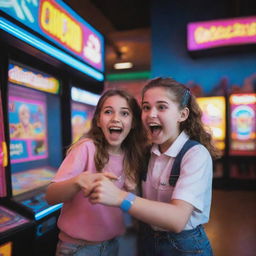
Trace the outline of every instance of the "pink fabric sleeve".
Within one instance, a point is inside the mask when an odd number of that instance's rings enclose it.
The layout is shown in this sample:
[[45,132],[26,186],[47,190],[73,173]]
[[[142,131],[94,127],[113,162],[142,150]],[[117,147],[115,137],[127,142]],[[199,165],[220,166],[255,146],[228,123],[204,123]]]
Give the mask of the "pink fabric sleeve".
[[88,158],[88,147],[86,142],[85,142],[73,148],[68,154],[64,160],[59,168],[57,173],[52,182],[58,182],[66,180],[71,178],[79,174],[85,170],[85,168]]

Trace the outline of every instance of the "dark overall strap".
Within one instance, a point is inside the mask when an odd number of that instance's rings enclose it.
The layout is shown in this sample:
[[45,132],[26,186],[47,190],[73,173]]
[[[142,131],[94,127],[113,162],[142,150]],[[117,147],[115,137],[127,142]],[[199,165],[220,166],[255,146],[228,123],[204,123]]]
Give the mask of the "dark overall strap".
[[142,171],[140,175],[140,180],[142,181],[146,181],[147,176],[147,172],[149,161],[151,154],[151,146],[149,147],[147,147],[145,152],[145,156],[144,160],[142,164]]
[[169,183],[171,186],[175,186],[178,179],[180,175],[180,167],[182,159],[186,152],[192,147],[199,144],[200,143],[194,140],[187,140],[187,141],[183,146],[181,150],[176,157],[173,164],[170,177],[169,178]]

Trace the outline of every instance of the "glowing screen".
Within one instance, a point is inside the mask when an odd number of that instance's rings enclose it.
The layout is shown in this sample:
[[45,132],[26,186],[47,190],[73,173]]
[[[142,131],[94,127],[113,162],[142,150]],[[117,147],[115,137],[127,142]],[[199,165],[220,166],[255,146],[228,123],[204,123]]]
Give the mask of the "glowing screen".
[[74,102],[72,102],[72,138],[73,142],[77,141],[82,135],[88,132],[91,126],[91,123],[92,117],[95,107],[91,105]]
[[230,155],[256,155],[256,116],[255,118],[256,112],[256,94],[235,94],[230,96],[230,112],[231,126]]
[[39,92],[16,86],[12,85],[13,86],[9,86],[9,103],[8,107],[9,111],[9,121],[10,143],[10,153],[11,163],[16,163],[35,160],[47,158],[48,157],[47,144],[47,137],[46,98],[44,94]]
[[222,151],[225,149],[225,143],[226,125],[226,121],[225,119],[226,115],[225,98],[222,96],[217,96],[215,97],[203,97],[197,98],[197,101],[203,113],[202,114],[202,121],[204,125],[210,129],[213,137],[213,139],[217,148]]

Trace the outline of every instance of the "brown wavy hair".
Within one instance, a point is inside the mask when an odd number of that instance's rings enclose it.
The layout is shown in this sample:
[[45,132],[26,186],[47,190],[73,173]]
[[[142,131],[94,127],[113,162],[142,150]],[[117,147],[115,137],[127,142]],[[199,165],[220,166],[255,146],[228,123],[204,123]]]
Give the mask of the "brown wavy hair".
[[137,183],[139,178],[139,176],[144,164],[145,153],[145,149],[147,144],[147,139],[145,130],[143,129],[143,125],[141,119],[141,109],[136,99],[132,95],[125,91],[116,89],[112,89],[106,91],[100,98],[96,107],[92,121],[90,130],[80,138],[80,140],[74,144],[69,148],[68,153],[74,147],[84,142],[85,138],[89,138],[92,139],[96,147],[96,151],[94,157],[95,165],[98,172],[101,172],[109,160],[109,154],[107,149],[108,143],[100,127],[97,125],[104,102],[110,97],[118,95],[126,100],[129,107],[132,113],[132,128],[122,144],[121,147],[125,154],[124,161],[124,172],[129,178]]
[[197,141],[206,147],[210,153],[213,158],[219,158],[220,154],[219,150],[214,146],[211,133],[206,130],[202,122],[202,112],[195,98],[191,93],[190,89],[184,85],[171,78],[160,78],[151,79],[143,89],[142,94],[142,98],[147,90],[152,88],[161,87],[171,92],[174,96],[176,101],[179,105],[180,111],[186,107],[189,109],[189,114],[188,118],[184,121],[180,123],[180,132],[184,130],[188,135],[192,139]]

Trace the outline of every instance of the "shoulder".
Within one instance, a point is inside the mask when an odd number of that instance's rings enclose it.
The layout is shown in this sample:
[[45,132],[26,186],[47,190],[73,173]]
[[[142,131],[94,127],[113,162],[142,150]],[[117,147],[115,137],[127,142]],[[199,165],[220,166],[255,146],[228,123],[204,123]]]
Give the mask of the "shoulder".
[[189,149],[184,156],[184,158],[188,157],[189,158],[194,158],[198,160],[198,161],[203,160],[211,160],[211,156],[209,152],[205,146],[199,143]]
[[210,177],[212,174],[212,169],[213,165],[211,156],[208,150],[201,144],[197,144],[188,150],[185,154],[182,159],[181,166],[181,168],[185,174],[193,175],[196,179],[200,179],[203,177]]
[[85,152],[89,152],[93,151],[94,153],[95,149],[95,145],[92,139],[86,138],[78,141],[70,147],[68,154],[76,152],[76,153],[81,152],[79,153]]

